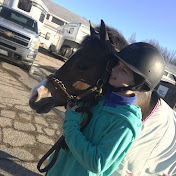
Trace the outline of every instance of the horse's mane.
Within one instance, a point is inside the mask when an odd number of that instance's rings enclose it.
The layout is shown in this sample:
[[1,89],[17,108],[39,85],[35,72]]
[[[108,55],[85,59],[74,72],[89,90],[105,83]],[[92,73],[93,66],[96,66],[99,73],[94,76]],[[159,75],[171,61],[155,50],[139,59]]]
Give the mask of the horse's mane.
[[159,95],[158,94],[155,90],[151,91],[143,92],[136,91],[135,93],[137,97],[137,99],[135,103],[137,105],[141,108],[142,114],[142,120],[143,120],[148,117],[154,108],[156,104],[157,104],[160,99]]

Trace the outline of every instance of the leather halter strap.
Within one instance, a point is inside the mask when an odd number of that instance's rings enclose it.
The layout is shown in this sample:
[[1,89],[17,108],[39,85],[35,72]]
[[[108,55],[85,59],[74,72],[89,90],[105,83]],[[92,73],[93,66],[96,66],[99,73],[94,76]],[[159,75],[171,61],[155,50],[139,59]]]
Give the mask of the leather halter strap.
[[73,102],[75,103],[80,100],[84,97],[94,92],[97,92],[97,96],[102,94],[102,90],[103,86],[107,81],[109,75],[107,71],[105,71],[105,72],[101,78],[96,82],[96,85],[89,88],[85,90],[82,94],[78,95],[75,95],[69,94],[63,82],[57,78],[56,78],[54,74],[50,74],[47,78],[50,82],[51,81],[55,88],[56,89],[60,88],[63,91],[61,92],[67,96],[67,102]]

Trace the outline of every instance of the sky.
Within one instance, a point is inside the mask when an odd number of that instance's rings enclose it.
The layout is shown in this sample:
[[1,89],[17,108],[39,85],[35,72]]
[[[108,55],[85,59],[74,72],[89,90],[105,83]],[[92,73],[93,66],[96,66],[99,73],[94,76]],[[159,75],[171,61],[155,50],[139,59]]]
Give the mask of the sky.
[[136,40],[137,42],[149,40],[154,40],[159,42],[160,46],[165,47],[170,51],[176,50],[176,0],[86,0],[88,1],[82,0],[50,0],[74,13],[98,25],[100,24],[100,20],[103,19],[106,24],[117,29],[118,31],[122,33],[124,37],[128,40],[132,35],[136,35]]

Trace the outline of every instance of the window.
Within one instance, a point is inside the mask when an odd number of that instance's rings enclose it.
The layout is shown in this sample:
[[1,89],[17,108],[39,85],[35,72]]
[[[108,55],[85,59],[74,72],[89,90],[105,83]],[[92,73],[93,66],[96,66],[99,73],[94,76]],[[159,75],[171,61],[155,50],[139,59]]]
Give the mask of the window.
[[58,29],[57,32],[62,35],[64,34],[64,29],[62,28],[60,29]]
[[64,22],[54,17],[52,19],[53,24],[54,23],[60,25],[64,25]]
[[174,76],[171,74],[168,75],[168,77],[173,80],[174,80]]
[[6,19],[14,22],[15,23],[16,23],[22,26],[30,29],[36,32],[37,34],[38,32],[37,22],[27,16],[23,15],[22,14],[17,12],[12,9],[11,9],[1,6],[0,9],[0,16],[1,16]]
[[41,13],[39,20],[42,24],[43,22],[45,17],[44,13]]
[[166,77],[168,73],[165,71],[164,70],[164,74]]
[[32,4],[31,0],[19,0],[18,4],[18,8],[27,12],[30,12],[31,10]]
[[9,0],[5,0],[1,2],[3,2],[3,5],[7,5],[9,2]]
[[68,32],[68,33],[73,34],[74,30],[74,28],[70,28]]
[[48,13],[46,19],[49,20],[50,16]]

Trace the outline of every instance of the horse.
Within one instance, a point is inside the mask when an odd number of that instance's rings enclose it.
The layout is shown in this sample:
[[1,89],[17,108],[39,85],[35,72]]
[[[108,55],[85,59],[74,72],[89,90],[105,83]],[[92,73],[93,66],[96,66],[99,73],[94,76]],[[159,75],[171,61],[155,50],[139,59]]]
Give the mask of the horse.
[[95,96],[101,89],[101,88],[107,80],[108,74],[107,67],[111,66],[110,60],[112,60],[112,48],[114,48],[111,44],[112,42],[116,46],[116,50],[120,50],[129,44],[124,37],[118,32],[116,32],[109,27],[107,30],[111,37],[109,38],[105,29],[105,25],[102,20],[99,34],[90,26],[90,31],[91,35],[86,37],[82,42],[79,48],[67,61],[63,66],[52,75],[48,77],[32,89],[30,98],[29,103],[30,107],[38,113],[46,113],[50,111],[53,107],[60,106],[65,106],[72,98],[72,101],[93,101]]
[[[60,106],[65,106],[69,102],[75,103],[80,101],[87,102],[94,102],[98,101],[98,97],[104,92],[109,74],[110,70],[114,63],[113,56],[113,49],[120,50],[129,44],[123,36],[116,30],[109,27],[105,29],[105,25],[103,21],[101,21],[101,26],[94,29],[90,26],[91,35],[85,38],[79,48],[68,60],[62,67],[53,74],[48,76],[47,78],[32,89],[29,101],[29,106],[38,113],[48,113],[53,107]],[[128,175],[127,171],[131,169],[131,173],[138,175],[147,175],[149,172],[156,176],[160,172],[167,174],[174,173],[176,168],[175,164],[170,164],[176,162],[171,158],[174,158],[176,147],[171,138],[176,132],[173,127],[171,129],[169,125],[174,124],[176,128],[176,121],[175,123],[176,116],[172,109],[162,100],[160,98],[155,91],[136,93],[137,97],[136,104],[141,108],[143,116],[143,127],[139,137],[136,140],[134,144],[124,160],[119,168],[126,166],[125,174],[117,169],[117,173],[114,175]],[[162,157],[163,155],[163,151],[170,154],[171,161],[167,163],[163,161]],[[141,168],[134,167],[137,171],[133,170],[130,166],[140,160],[140,165],[135,164]],[[153,140],[153,136],[151,132],[145,130],[150,129],[158,139]],[[162,150],[158,150],[158,140],[163,147]],[[162,133],[163,137],[157,136],[164,129],[168,132]],[[146,164],[149,159],[156,164]],[[153,156],[153,154],[156,148],[156,156]],[[145,147],[149,151],[146,155]],[[169,123],[165,122],[166,120],[171,122]],[[167,148],[164,144],[168,144]],[[161,161],[157,160],[161,157]],[[152,172],[151,166],[154,168]],[[148,141],[153,141],[152,144]],[[161,120],[155,121],[161,118]],[[172,153],[170,147],[172,147]],[[163,123],[168,125],[163,125]],[[150,148],[146,147],[150,146]]]

